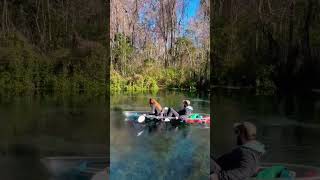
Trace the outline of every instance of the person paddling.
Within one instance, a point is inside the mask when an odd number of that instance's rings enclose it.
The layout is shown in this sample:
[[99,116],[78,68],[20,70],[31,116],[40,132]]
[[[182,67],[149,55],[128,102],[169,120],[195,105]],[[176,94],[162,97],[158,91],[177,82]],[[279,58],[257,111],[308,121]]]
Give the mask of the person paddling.
[[259,165],[261,157],[265,152],[264,145],[256,140],[256,126],[249,122],[244,122],[242,123],[236,123],[234,126],[235,133],[237,137],[237,143],[238,147],[231,152],[223,155],[216,160],[211,157],[210,166],[210,180],[244,180],[254,176],[257,172]]
[[183,108],[177,112],[177,111],[172,108],[169,108],[167,113],[167,117],[175,117],[179,118],[180,116],[184,116],[192,114],[193,110],[193,106],[192,108],[191,104],[189,100],[184,100],[182,101],[183,107]]

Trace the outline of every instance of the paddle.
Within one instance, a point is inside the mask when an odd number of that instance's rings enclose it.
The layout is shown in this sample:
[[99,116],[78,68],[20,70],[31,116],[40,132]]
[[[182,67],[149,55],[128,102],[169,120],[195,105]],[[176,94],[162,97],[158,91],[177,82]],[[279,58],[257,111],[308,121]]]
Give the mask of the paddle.
[[139,136],[144,132],[144,128],[143,130],[137,133],[137,136]]
[[140,116],[139,116],[137,121],[140,123],[143,123],[144,122],[146,117],[144,116],[146,115],[142,115]]
[[[164,122],[170,122],[170,119],[179,119],[176,117],[163,117],[151,115],[142,114],[144,115],[139,116],[137,121],[139,122],[137,123],[144,123],[146,119],[146,118],[151,119],[164,119]],[[137,136],[139,136],[143,134],[144,130],[144,129],[140,131],[137,133]]]
[[172,119],[179,119],[176,117],[166,117],[162,116],[148,115],[142,114],[144,115],[139,116],[137,121],[140,123],[141,123],[145,122],[146,118],[151,119],[164,119],[165,122],[168,122]]

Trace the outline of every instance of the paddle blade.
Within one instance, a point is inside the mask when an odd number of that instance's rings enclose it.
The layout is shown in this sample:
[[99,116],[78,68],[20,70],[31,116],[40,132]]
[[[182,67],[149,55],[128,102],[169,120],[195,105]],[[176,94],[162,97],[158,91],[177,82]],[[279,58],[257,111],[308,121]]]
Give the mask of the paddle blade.
[[143,123],[145,120],[145,116],[141,115],[143,116],[139,116],[138,121],[139,123]]
[[141,131],[136,135],[139,136],[145,131],[143,130]]

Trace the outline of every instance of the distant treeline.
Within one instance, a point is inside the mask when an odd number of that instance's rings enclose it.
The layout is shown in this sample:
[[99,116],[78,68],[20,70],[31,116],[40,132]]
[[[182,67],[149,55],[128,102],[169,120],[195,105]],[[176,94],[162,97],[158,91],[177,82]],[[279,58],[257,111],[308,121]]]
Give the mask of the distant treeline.
[[189,1],[165,0],[156,1],[142,0],[111,0],[111,17],[110,21],[111,35],[111,89],[115,91],[118,90],[131,90],[129,91],[165,88],[194,89],[209,89],[210,66],[209,55],[209,0],[201,0],[199,8],[196,15],[187,23],[183,24],[182,22],[186,15],[187,8]]
[[274,0],[240,1],[225,0],[212,2],[210,9],[213,15],[210,22],[212,27],[211,48],[213,55],[211,71],[209,67],[209,0],[201,0],[199,11],[186,28],[181,22],[181,18],[185,11],[185,1],[145,1],[141,0],[127,1],[111,1],[110,37],[111,41],[111,67],[109,67],[107,41],[108,16],[106,2],[102,0],[63,0],[59,1],[41,0],[0,0],[0,90],[14,90],[18,92],[43,90],[66,91],[79,92],[83,91],[104,92],[109,89],[108,84],[114,90],[130,90],[166,88],[196,88],[201,89],[209,87],[209,77],[211,72],[211,83],[215,85],[234,86],[249,86],[266,91],[320,88],[320,12],[320,2],[316,0],[294,0],[280,1]]
[[283,1],[273,0],[241,1],[226,0],[222,1],[215,1],[212,5],[213,15],[211,23],[213,28],[212,35],[212,39],[213,63],[211,80],[213,84],[218,85],[241,86],[249,86],[268,91],[282,90],[303,89],[320,88],[320,1],[316,0],[287,0]]
[[0,87],[1,91],[11,91],[18,92],[50,90],[51,91],[74,92],[88,91],[98,93],[105,92],[109,87],[108,61],[107,36],[107,10],[105,1],[101,0],[63,0],[59,1],[41,0],[1,0],[0,5],[1,18],[0,22]]
[[[142,90],[164,88],[181,88],[185,89],[208,88],[210,70],[209,65],[209,12],[209,1],[201,0],[201,6],[197,15],[189,25],[183,25],[182,20],[185,15],[187,1],[178,1],[174,0],[148,1],[139,0],[131,1],[110,1],[111,8],[110,25],[108,18],[109,11],[107,1],[99,0],[63,0],[59,1],[43,0],[0,0],[0,91],[29,92],[46,90],[64,92],[86,92],[103,93],[111,87],[112,90]],[[186,32],[181,31],[184,26],[188,26]],[[110,28],[110,36],[106,30]],[[112,49],[107,49],[110,43]],[[111,68],[109,62],[111,56]],[[107,37],[112,38],[110,42]]]

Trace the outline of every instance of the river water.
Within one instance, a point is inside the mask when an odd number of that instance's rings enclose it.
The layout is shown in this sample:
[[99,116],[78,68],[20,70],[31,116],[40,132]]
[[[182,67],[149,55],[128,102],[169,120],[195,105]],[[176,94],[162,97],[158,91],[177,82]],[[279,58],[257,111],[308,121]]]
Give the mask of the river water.
[[129,94],[123,93],[111,95],[111,105],[110,142],[111,152],[110,156],[111,160],[110,175],[110,179],[134,179],[140,180],[159,179],[208,179],[209,171],[210,135],[210,129],[205,129],[191,126],[186,129],[175,131],[163,131],[151,133],[145,133],[137,137],[137,131],[132,130],[125,122],[121,112],[125,110],[129,111],[146,111],[150,110],[148,103],[149,97],[154,97],[164,106],[173,107],[178,110],[181,106],[181,101],[188,98],[191,102],[195,112],[210,113],[210,107],[208,94],[191,93],[172,91],[162,91],[152,94],[148,93],[138,94]]
[[320,146],[319,142],[320,132],[320,95],[312,93],[268,96],[255,95],[253,92],[235,91],[218,90],[213,93],[211,101],[213,105],[211,113],[217,120],[211,129],[212,133],[211,136],[212,152],[216,158],[222,154],[229,151],[234,147],[235,141],[232,128],[233,123],[248,120],[256,124],[258,129],[258,139],[267,146],[267,152],[263,158],[263,162],[276,162],[300,164],[307,165],[320,166]]
[[[130,129],[124,124],[124,119],[121,115],[123,110],[149,110],[147,103],[149,97],[155,97],[164,105],[179,108],[182,99],[190,99],[196,112],[209,113],[209,103],[207,94],[189,93],[170,91],[162,91],[154,94],[144,93],[132,94],[128,93],[112,94],[111,99],[111,113],[109,117],[108,97],[79,94],[73,95],[48,93],[27,95],[0,95],[0,173],[1,179],[12,180],[28,179],[37,180],[62,180],[61,178],[53,177],[41,161],[43,158],[55,156],[111,156],[111,179],[207,179],[209,170],[210,129],[189,128],[185,131],[174,131],[151,134],[146,133],[139,137],[132,134]],[[108,145],[110,140],[111,149]]]
[[[111,167],[110,166],[111,179],[206,179],[209,172],[209,139],[211,139],[211,150],[216,157],[232,149],[235,141],[232,129],[233,123],[249,119],[258,126],[258,139],[267,146],[267,152],[263,158],[264,162],[280,162],[309,165],[320,166],[320,146],[318,138],[320,134],[320,95],[310,93],[295,95],[260,96],[250,92],[228,91],[212,91],[211,112],[216,120],[210,130],[196,127],[191,127],[184,131],[173,131],[153,133],[145,133],[139,136],[127,126],[122,115],[123,110],[148,110],[147,98],[154,97],[164,106],[179,108],[183,99],[190,99],[196,112],[210,113],[209,93],[198,93],[171,91],[162,91],[155,93],[115,93],[111,95],[111,114],[108,118],[108,98],[103,96],[81,95],[60,95],[46,94],[27,96],[0,96],[0,171],[1,179],[12,180],[28,179],[37,180],[47,180],[51,177],[39,159],[50,156],[83,156],[110,155]],[[111,147],[108,146],[109,138]],[[110,137],[108,130],[110,125]]]
[[9,180],[19,180],[24,179],[29,180],[47,180],[52,179],[52,175],[48,173],[48,171],[40,160],[47,157],[56,156],[106,156],[110,153],[108,144],[109,138],[109,126],[107,105],[108,101],[104,96],[74,95],[63,95],[43,94],[41,95],[20,96],[12,95],[0,95],[0,102],[0,179]]

